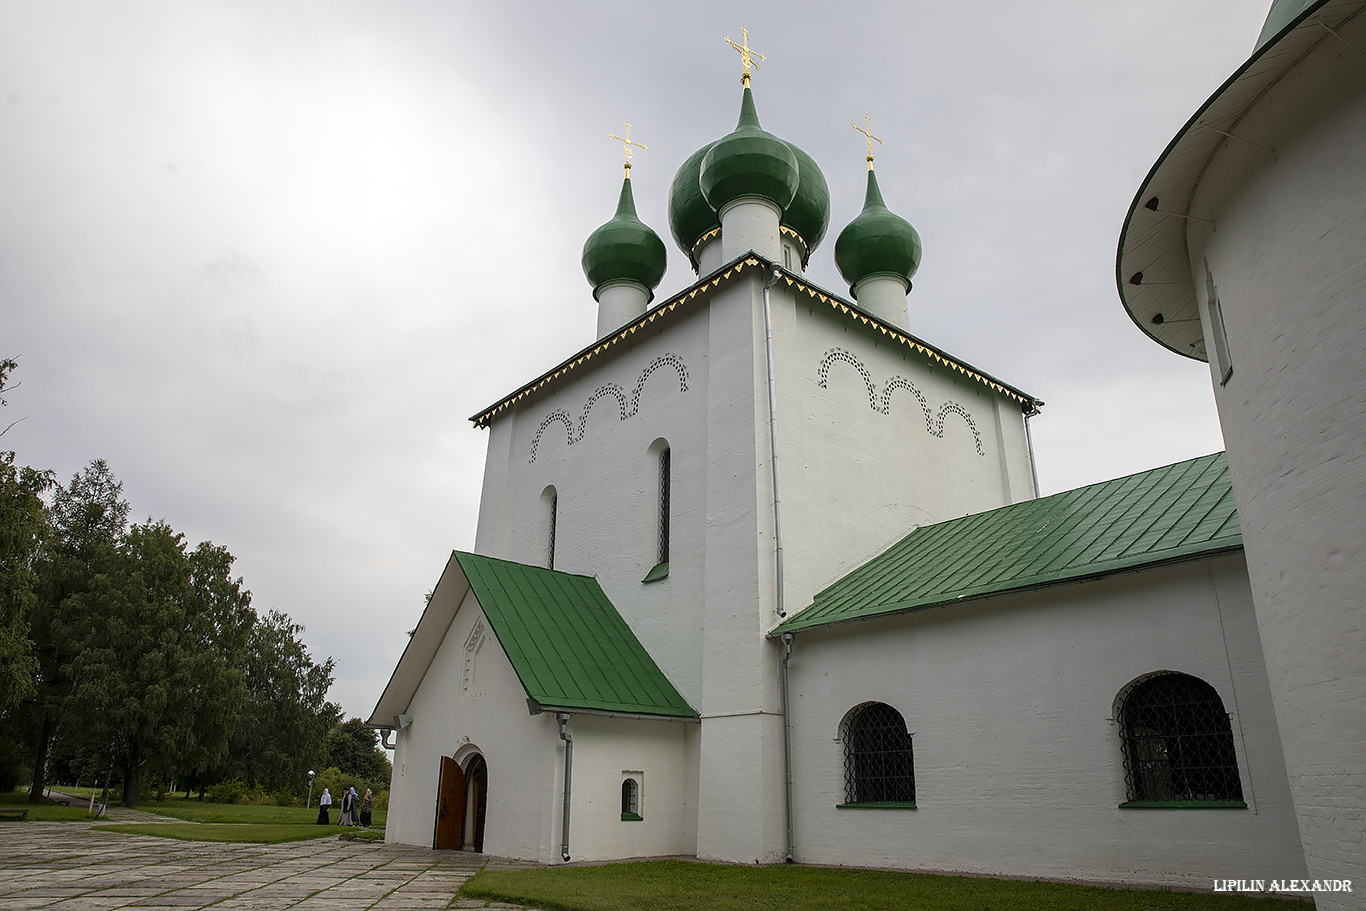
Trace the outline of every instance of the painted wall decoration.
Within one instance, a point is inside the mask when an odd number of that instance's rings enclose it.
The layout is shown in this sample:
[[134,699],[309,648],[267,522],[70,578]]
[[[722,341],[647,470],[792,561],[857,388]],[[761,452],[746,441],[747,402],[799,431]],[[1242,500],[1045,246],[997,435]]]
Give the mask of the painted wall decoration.
[[910,380],[898,375],[891,376],[882,386],[880,393],[867,367],[854,354],[837,347],[825,351],[818,369],[818,387],[827,389],[830,370],[835,363],[842,362],[850,365],[858,372],[863,381],[871,409],[881,414],[890,414],[893,391],[900,389],[909,391],[915,398],[925,419],[927,433],[942,440],[944,435],[945,421],[949,414],[955,414],[961,417],[973,434],[976,452],[980,457],[985,455],[981,435],[975,423],[965,408],[956,402],[946,401],[934,410],[924,395]]
[[673,353],[666,353],[651,361],[640,374],[629,397],[622,386],[613,382],[598,387],[591,393],[576,422],[566,410],[556,410],[547,415],[538,428],[531,444],[529,463],[535,463],[540,440],[547,429],[554,424],[562,424],[565,429],[567,445],[571,446],[582,440],[586,431],[586,423],[590,412],[601,399],[610,397],[617,402],[618,420],[624,421],[638,413],[642,391],[647,380],[654,372],[663,367],[671,367],[677,374],[680,392],[688,391],[688,370],[681,357]]

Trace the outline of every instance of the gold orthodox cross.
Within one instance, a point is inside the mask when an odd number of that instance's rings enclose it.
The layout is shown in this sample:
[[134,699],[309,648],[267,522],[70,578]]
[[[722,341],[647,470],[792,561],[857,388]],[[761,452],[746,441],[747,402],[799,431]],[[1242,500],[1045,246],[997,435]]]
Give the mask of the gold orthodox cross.
[[850,124],[854,129],[864,134],[867,141],[867,160],[870,171],[873,169],[873,162],[874,158],[872,148],[872,142],[876,141],[880,144],[884,144],[881,139],[871,134],[869,116],[865,113],[865,128],[860,128],[855,124]]
[[632,146],[638,147],[643,150],[648,150],[648,147],[641,143],[635,142],[630,139],[630,123],[625,121],[626,131],[626,136],[622,137],[610,132],[606,135],[611,139],[622,142],[626,159],[625,164],[626,175],[629,179],[629,172],[631,168]]
[[724,39],[733,49],[740,53],[744,69],[741,82],[744,86],[748,87],[750,83],[750,68],[759,69],[758,64],[754,62],[756,57],[759,61],[766,59],[764,55],[750,48],[748,44],[748,33],[746,28],[742,27],[743,43],[738,44],[728,37]]

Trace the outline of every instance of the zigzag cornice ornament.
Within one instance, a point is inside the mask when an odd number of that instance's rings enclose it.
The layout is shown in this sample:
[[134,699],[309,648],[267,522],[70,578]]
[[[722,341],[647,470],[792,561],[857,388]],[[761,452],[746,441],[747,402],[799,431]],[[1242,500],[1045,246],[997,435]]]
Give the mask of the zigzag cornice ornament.
[[925,418],[927,434],[943,440],[946,416],[951,413],[962,417],[973,434],[976,452],[980,457],[985,455],[981,434],[972,418],[963,406],[950,400],[941,404],[937,410],[931,408],[925,396],[910,380],[898,375],[891,376],[883,385],[880,394],[868,369],[855,355],[841,348],[835,347],[826,351],[818,369],[818,387],[827,390],[830,368],[837,362],[847,363],[856,370],[863,381],[868,397],[870,408],[876,412],[886,415],[890,414],[892,394],[896,389],[905,389],[913,394]]
[[536,462],[539,444],[545,431],[552,425],[558,423],[565,427],[567,446],[573,446],[584,438],[588,417],[595,404],[602,399],[608,397],[615,399],[618,405],[618,421],[624,421],[638,413],[643,389],[648,378],[657,370],[663,367],[672,367],[678,375],[680,393],[688,391],[688,371],[683,359],[670,351],[654,359],[641,372],[628,399],[622,386],[614,382],[607,383],[594,389],[582,409],[576,422],[567,411],[560,409],[549,413],[540,424],[531,444],[529,463]]

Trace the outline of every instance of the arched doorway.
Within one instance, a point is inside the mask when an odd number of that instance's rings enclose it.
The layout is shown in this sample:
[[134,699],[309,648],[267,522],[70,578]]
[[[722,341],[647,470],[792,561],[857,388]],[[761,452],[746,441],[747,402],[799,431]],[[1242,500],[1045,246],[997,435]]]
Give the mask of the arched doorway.
[[466,845],[476,852],[483,852],[487,804],[487,766],[483,755],[477,753],[468,760],[463,773],[465,788],[465,831],[470,836],[464,840]]

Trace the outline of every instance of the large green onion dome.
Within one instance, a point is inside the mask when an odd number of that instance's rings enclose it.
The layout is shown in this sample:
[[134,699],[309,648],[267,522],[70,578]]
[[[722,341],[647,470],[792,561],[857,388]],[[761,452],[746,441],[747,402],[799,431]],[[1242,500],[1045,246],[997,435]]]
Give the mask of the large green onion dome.
[[664,244],[657,234],[637,217],[629,176],[624,179],[616,213],[613,218],[595,230],[584,244],[581,263],[596,298],[602,286],[610,282],[627,280],[637,282],[652,291],[660,283],[666,268],[666,252]]
[[695,152],[686,159],[675,175],[669,192],[668,215],[671,233],[675,241],[696,269],[695,249],[702,238],[720,226],[717,215],[702,195],[699,178],[702,160],[713,144],[708,144]]
[[[672,237],[696,269],[696,250],[702,240],[720,227],[717,211],[703,194],[701,179],[703,161],[711,150],[722,142],[733,137],[734,133],[719,141],[707,144],[688,157],[676,172],[669,192],[668,215]],[[795,234],[804,245],[807,259],[824,237],[829,225],[830,201],[828,185],[820,168],[810,156],[797,146],[759,130],[760,135],[776,140],[790,150],[795,161],[798,183],[790,202],[785,206],[781,224],[786,233]],[[747,87],[742,102],[741,127],[745,126],[747,112],[754,127],[758,131],[758,121],[750,91]],[[765,193],[743,192],[738,195],[759,195],[771,198]]]
[[791,143],[787,143],[797,159],[800,182],[793,200],[786,210],[781,225],[796,234],[805,246],[804,262],[824,237],[829,225],[830,211],[830,196],[828,186],[823,174],[814,160],[800,148]]
[[702,158],[699,178],[702,194],[710,207],[718,212],[729,203],[745,197],[757,197],[771,201],[784,213],[795,198],[800,179],[798,161],[790,146],[774,135],[763,130],[759,122],[750,88],[746,86],[743,91],[741,111],[736,129],[712,145]]
[[864,208],[861,213],[845,227],[836,240],[834,255],[837,267],[851,289],[866,278],[881,275],[900,277],[909,282],[921,262],[922,248],[920,236],[909,222],[888,210],[882,198],[874,172],[870,167]]

